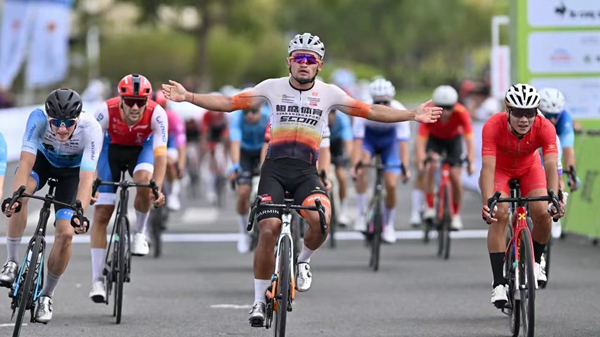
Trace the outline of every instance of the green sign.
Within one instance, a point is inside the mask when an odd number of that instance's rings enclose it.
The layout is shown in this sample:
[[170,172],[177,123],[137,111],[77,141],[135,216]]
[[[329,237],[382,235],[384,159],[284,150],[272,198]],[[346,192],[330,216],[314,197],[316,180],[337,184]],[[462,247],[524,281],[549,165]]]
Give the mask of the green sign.
[[576,118],[600,118],[600,1],[580,0],[511,0],[511,51],[512,77],[515,82],[529,83],[539,89],[546,87],[553,87],[562,91],[567,99],[567,108]]

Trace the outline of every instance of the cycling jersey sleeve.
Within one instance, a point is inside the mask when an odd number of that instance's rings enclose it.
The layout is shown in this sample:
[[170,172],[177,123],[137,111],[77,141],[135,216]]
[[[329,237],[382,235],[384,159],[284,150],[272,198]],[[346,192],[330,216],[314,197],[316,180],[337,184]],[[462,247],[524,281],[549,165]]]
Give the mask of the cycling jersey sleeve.
[[35,109],[29,116],[27,122],[21,150],[36,155],[38,150],[39,144],[39,140],[41,136],[46,129],[47,124],[47,120],[44,112],[40,109]]
[[567,111],[563,111],[563,115],[559,122],[561,125],[560,129],[556,128],[559,135],[562,147],[574,147],[574,142],[575,136],[573,126],[573,121],[571,115]]
[[352,130],[351,117],[342,113],[338,115],[340,116],[340,117],[338,121],[339,122],[342,129],[342,133],[341,136],[344,141],[348,141],[353,139],[353,134]]
[[365,120],[362,118],[355,118],[354,121],[352,128],[354,139],[364,139],[365,133]]
[[430,128],[429,125],[431,124],[419,124],[418,129],[418,138],[423,140],[428,138],[430,132]]
[[109,123],[109,118],[108,105],[104,102],[98,109],[95,114],[96,119],[100,124],[102,132],[106,131],[108,129]]
[[463,134],[465,139],[472,139],[473,137],[473,131],[471,119],[470,115],[466,109],[465,109],[460,112],[461,119],[461,123],[463,130]]
[[104,133],[100,123],[94,122],[87,125],[88,128],[84,134],[85,136],[85,145],[82,156],[80,170],[83,171],[96,171],[99,155],[100,155],[103,142],[103,135]]
[[0,135],[0,176],[4,177],[5,173],[7,164],[7,145],[4,137],[1,132]]
[[[546,119],[542,117],[540,120],[544,122],[540,130],[540,133],[538,137],[541,143],[540,146],[542,150],[544,156],[554,153],[558,154],[558,150],[556,142],[556,131],[554,126],[551,122]],[[484,133],[485,135],[485,128]]]
[[370,105],[352,98],[348,94],[338,87],[331,84],[326,84],[332,88],[330,91],[333,103],[332,108],[336,108],[349,115],[359,117],[366,118],[370,110]]
[[235,110],[247,110],[260,107],[263,104],[268,100],[267,92],[271,82],[275,81],[275,79],[268,79],[260,83],[250,90],[236,95],[231,98],[232,104]]
[[230,125],[230,140],[233,141],[241,141],[242,139],[241,120],[242,116],[242,112],[241,110],[237,110],[231,114]]
[[410,138],[410,126],[408,122],[400,122],[396,124],[396,137],[398,141],[408,141]]
[[151,121],[151,125],[153,132],[153,148],[154,156],[159,156],[166,155],[167,151],[168,127],[168,123],[167,116],[165,111],[162,107],[157,105],[154,109]]
[[498,127],[498,123],[496,123],[496,119],[492,119],[487,121],[483,127],[482,136],[482,157],[489,156],[496,156],[497,146],[496,144],[497,140]]

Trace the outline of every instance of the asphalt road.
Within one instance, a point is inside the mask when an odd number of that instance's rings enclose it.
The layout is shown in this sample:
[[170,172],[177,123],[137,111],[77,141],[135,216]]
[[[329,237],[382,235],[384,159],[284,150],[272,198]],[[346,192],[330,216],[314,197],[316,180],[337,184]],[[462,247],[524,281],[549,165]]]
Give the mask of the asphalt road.
[[[349,232],[339,235],[344,238],[334,250],[325,245],[316,253],[312,261],[314,280],[311,291],[298,295],[288,321],[288,336],[509,336],[508,318],[490,304],[491,274],[484,236],[486,228],[479,219],[480,199],[474,194],[466,193],[463,214],[466,230],[455,235],[449,262],[437,259],[435,241],[427,246],[415,238],[420,234],[408,228],[409,188],[400,186],[396,227],[401,238],[394,246],[384,245],[379,273],[368,269],[369,252],[355,234]],[[111,315],[113,307],[94,303],[88,298],[91,277],[90,254],[87,236],[78,236],[74,245],[71,262],[57,289],[54,301],[54,318],[49,325],[29,324],[22,329],[22,336],[265,336],[274,332],[250,327],[247,318],[253,295],[252,255],[238,255],[234,242],[237,229],[233,208],[234,198],[230,193],[227,207],[221,211],[200,200],[183,198],[187,209],[173,215],[169,229],[163,257],[157,260],[150,257],[134,258],[131,284],[126,284],[122,324],[116,325]],[[600,336],[600,263],[598,248],[567,239],[556,243],[553,254],[551,279],[547,289],[538,291],[536,306],[536,336]],[[0,296],[0,336],[8,336],[12,331],[9,297]],[[37,204],[30,208],[27,235],[34,230]],[[11,188],[14,165],[9,165],[5,196]],[[6,250],[0,247],[0,262],[6,258]],[[5,233],[5,219],[0,219],[1,234]],[[54,232],[49,225],[48,239]]]

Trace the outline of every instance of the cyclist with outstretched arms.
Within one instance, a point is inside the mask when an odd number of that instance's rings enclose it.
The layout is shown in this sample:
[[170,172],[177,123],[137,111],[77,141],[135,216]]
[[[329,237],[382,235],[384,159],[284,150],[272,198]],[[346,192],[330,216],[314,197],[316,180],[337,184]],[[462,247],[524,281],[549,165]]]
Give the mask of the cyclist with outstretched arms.
[[[570,169],[571,167],[576,168],[576,162],[574,148],[574,143],[575,137],[573,125],[573,120],[571,114],[564,108],[565,104],[565,99],[563,94],[558,89],[550,88],[545,88],[540,90],[540,110],[545,117],[555,126],[556,133],[560,140],[562,151],[563,167]],[[576,191],[580,186],[580,181],[578,177],[575,181],[568,180],[570,191]]]
[[351,117],[343,113],[337,113],[336,108],[329,112],[329,119],[328,123],[330,131],[330,147],[331,161],[335,168],[335,173],[337,181],[339,194],[338,198],[340,208],[338,212],[338,222],[343,226],[348,225],[350,221],[346,213],[347,179],[347,169],[351,158],[353,146],[353,137]]
[[[458,102],[458,94],[455,89],[447,85],[441,85],[433,91],[433,103],[444,110],[438,123],[427,125],[420,125],[416,145],[417,165],[420,171],[427,171],[424,178],[426,201],[426,208],[423,215],[423,219],[433,219],[436,214],[434,207],[434,186],[435,182],[434,175],[438,168],[438,160],[442,153],[446,153],[447,159],[450,163],[450,177],[452,188],[453,205],[451,205],[452,220],[451,225],[451,230],[460,230],[463,226],[460,214],[462,195],[462,157],[463,151],[462,147],[463,137],[466,144],[467,156],[469,160],[468,173],[474,173],[475,146],[470,115],[464,106]],[[423,164],[426,156],[430,156],[431,161],[426,169]]]
[[264,141],[264,135],[269,122],[270,111],[267,104],[257,108],[233,111],[230,121],[230,144],[231,166],[228,170],[228,174],[231,180],[235,180],[237,184],[237,202],[238,224],[240,235],[238,239],[237,247],[239,254],[245,254],[249,252],[251,243],[251,238],[246,230],[248,218],[249,200],[252,187],[252,179],[255,173],[259,170],[261,162],[261,151]]
[[[118,84],[119,95],[108,100],[96,111],[96,117],[105,133],[104,143],[98,166],[98,176],[102,181],[119,182],[121,178],[121,170],[126,167],[134,182],[140,184],[148,184],[153,178],[160,190],[164,180],[167,163],[168,120],[165,110],[151,99],[152,89],[151,83],[143,76],[138,74],[131,74],[124,77]],[[115,207],[117,187],[101,185],[98,190],[91,235],[92,287],[89,297],[96,303],[105,303],[106,294],[103,273],[107,236],[106,229]],[[131,255],[143,256],[148,254],[149,248],[145,235],[151,204],[157,207],[164,203],[164,195],[159,192],[159,199],[155,199],[150,189],[139,187],[134,200],[136,219],[131,248]]]
[[[13,190],[18,190],[22,186],[26,186],[25,193],[31,194],[43,188],[49,178],[56,178],[58,182],[55,193],[55,200],[72,205],[80,199],[84,212],[91,200],[91,189],[102,144],[102,129],[91,113],[82,113],[82,102],[78,93],[70,89],[58,89],[50,93],[45,103],[44,109],[36,109],[29,115],[23,140],[18,168],[14,179]],[[35,315],[36,322],[47,323],[52,319],[54,291],[67,267],[70,259],[73,233],[81,234],[86,232],[90,221],[84,218],[84,224],[80,224],[73,210],[55,206],[55,240],[48,260],[46,277]],[[0,286],[11,288],[18,270],[18,250],[27,222],[27,208],[28,198],[22,199],[13,205],[12,209],[8,209],[10,198],[3,200],[2,208],[5,215],[9,217],[7,225],[7,260],[0,274]],[[72,227],[72,221],[80,227]]]
[[5,174],[7,165],[7,145],[4,137],[1,132],[0,135],[0,200],[2,200],[3,193],[4,179]]
[[[317,156],[324,128],[327,124],[328,112],[335,108],[347,114],[384,122],[396,122],[410,120],[430,123],[437,121],[441,109],[431,106],[430,102],[422,105],[415,111],[396,110],[382,105],[370,105],[351,98],[339,88],[314,79],[323,66],[324,45],[317,36],[307,33],[297,35],[289,42],[287,64],[290,73],[289,77],[265,80],[249,91],[241,93],[233,97],[188,93],[181,84],[173,81],[162,86],[167,98],[176,101],[185,100],[210,110],[229,111],[259,107],[266,102],[271,108],[271,140],[261,172],[258,194],[262,196],[263,203],[283,203],[284,191],[289,191],[298,204],[314,206],[314,199],[319,198],[326,209],[326,219],[328,224],[331,213],[330,202],[318,177],[316,167]],[[259,222],[260,235],[254,258],[255,302],[250,314],[250,323],[254,326],[262,326],[265,316],[265,292],[271,284],[270,278],[274,268],[274,257],[273,252],[281,227],[281,211],[263,206],[258,209],[257,215]],[[297,291],[309,291],[312,281],[312,275],[309,264],[312,255],[325,240],[327,235],[321,232],[318,212],[302,213],[309,225],[304,237],[304,246],[297,260]]]
[[[359,162],[369,163],[376,154],[380,154],[382,164],[391,166],[384,171],[384,183],[386,191],[385,209],[383,213],[383,230],[381,234],[382,240],[390,244],[396,242],[396,235],[394,225],[395,215],[397,182],[401,171],[399,165],[404,164],[403,181],[407,181],[411,178],[408,166],[409,155],[408,150],[408,143],[410,136],[410,127],[407,122],[385,123],[356,118],[353,125],[354,145],[352,176],[356,178],[356,184],[358,213],[355,223],[354,230],[362,232],[367,232],[366,210],[367,206],[367,171],[361,168],[357,173],[354,169]],[[370,83],[369,90],[373,104],[387,106],[397,109],[405,110],[404,106],[393,98],[396,93],[395,88],[391,82],[383,78],[379,78]]]
[[181,207],[179,196],[181,189],[181,179],[185,171],[186,163],[186,148],[187,144],[185,124],[183,120],[178,113],[172,110],[167,110],[167,101],[161,90],[153,91],[153,100],[161,106],[166,111],[168,124],[167,159],[167,167],[166,178],[169,182],[171,187],[169,195],[166,196],[167,207],[173,211],[178,211]]
[[[484,125],[482,136],[482,168],[479,182],[483,204],[482,217],[490,225],[488,233],[488,248],[493,275],[493,288],[491,302],[500,309],[507,301],[506,281],[504,277],[503,268],[506,245],[506,232],[509,218],[507,203],[497,204],[494,218],[490,218],[490,210],[487,203],[496,191],[501,191],[501,198],[508,198],[510,193],[509,180],[518,178],[522,195],[528,197],[539,197],[547,195],[547,188],[558,191],[558,185],[556,133],[552,123],[537,113],[541,99],[536,89],[528,84],[516,84],[509,88],[505,97],[506,113],[495,114]],[[528,203],[533,224],[532,237],[535,262],[534,273],[538,284],[547,280],[544,270],[540,267],[541,257],[550,236],[552,218],[547,210],[552,210],[555,218],[564,216],[564,205],[561,205],[561,216],[549,202],[537,201]],[[541,146],[545,160],[542,166],[538,150]]]

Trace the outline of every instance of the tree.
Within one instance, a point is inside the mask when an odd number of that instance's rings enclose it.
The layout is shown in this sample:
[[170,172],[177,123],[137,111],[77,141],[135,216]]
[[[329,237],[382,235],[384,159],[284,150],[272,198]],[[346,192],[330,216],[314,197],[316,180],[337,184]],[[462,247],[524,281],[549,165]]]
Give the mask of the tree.
[[185,11],[194,11],[198,17],[198,25],[190,29],[182,26],[176,22],[169,24],[170,28],[184,31],[193,35],[196,41],[195,52],[195,63],[194,70],[197,86],[200,91],[207,91],[211,86],[211,77],[207,56],[207,49],[209,33],[217,27],[223,26],[231,32],[252,39],[258,39],[262,33],[272,26],[271,19],[276,10],[278,1],[274,0],[120,0],[118,1],[135,3],[141,10],[140,20],[144,23],[160,23],[160,9],[170,8],[181,14]]

